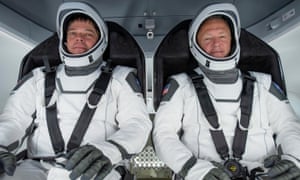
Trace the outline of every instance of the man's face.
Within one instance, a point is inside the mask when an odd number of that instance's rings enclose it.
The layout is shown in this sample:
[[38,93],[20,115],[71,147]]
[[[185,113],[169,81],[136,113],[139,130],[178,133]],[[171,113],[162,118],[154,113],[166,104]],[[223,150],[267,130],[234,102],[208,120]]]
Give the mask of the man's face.
[[87,51],[95,45],[99,38],[99,35],[92,22],[90,21],[76,20],[71,23],[70,24],[67,30],[67,36],[65,44],[69,53],[74,54],[81,54]]
[[197,42],[200,47],[208,54],[214,57],[220,58],[228,56],[230,52],[231,48],[231,34],[230,29],[227,23],[222,19],[214,18],[216,19],[210,19],[205,22],[201,26],[197,34]]

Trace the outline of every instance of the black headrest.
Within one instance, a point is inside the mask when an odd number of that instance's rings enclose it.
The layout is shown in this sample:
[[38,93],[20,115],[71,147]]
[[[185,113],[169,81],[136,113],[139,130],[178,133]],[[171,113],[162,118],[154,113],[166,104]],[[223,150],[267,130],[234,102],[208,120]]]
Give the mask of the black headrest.
[[[106,22],[108,27],[109,34],[109,38],[108,47],[104,53],[103,58],[105,60],[109,59],[112,60],[112,65],[124,65],[136,68],[138,77],[141,83],[144,94],[145,96],[145,60],[144,55],[141,49],[135,40],[129,32],[119,25],[113,22]],[[42,42],[38,45],[25,56],[22,61],[20,66],[18,79],[20,80],[23,76],[32,70],[37,67],[44,66],[43,61],[43,56],[47,56],[48,59],[51,66],[56,66],[61,63],[58,51],[59,40],[56,33],[50,37]]]
[[61,63],[61,61],[58,52],[58,37],[56,33],[51,36],[42,42],[24,56],[20,65],[19,70],[18,80],[23,79],[21,78],[32,70],[37,67],[44,66],[43,61],[43,56],[47,56],[48,59],[51,66],[56,66]]
[[251,33],[242,28],[240,39],[240,43],[241,49],[240,60],[238,66],[240,69],[244,70],[260,72],[266,73],[271,75],[273,81],[277,83],[286,94],[286,88],[284,76],[283,69],[280,58],[277,52],[269,45]]
[[[185,20],[176,26],[168,33],[159,46],[154,56],[154,87],[153,91],[154,95],[154,106],[156,110],[161,99],[161,94],[163,87],[167,80],[170,75],[176,74],[182,72],[186,72],[191,70],[198,66],[197,62],[191,54],[189,50],[188,35],[188,31],[191,20]],[[238,66],[241,70],[262,72],[267,73],[272,75],[272,79],[286,92],[285,82],[284,78],[281,64],[280,59],[276,51],[272,47],[249,32],[242,28],[240,39],[241,52],[240,56],[240,60]]]

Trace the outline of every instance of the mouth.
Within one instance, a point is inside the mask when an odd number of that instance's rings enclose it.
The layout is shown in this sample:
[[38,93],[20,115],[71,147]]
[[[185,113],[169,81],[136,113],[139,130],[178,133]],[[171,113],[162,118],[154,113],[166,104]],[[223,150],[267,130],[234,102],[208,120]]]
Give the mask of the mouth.
[[75,46],[77,47],[73,47],[71,51],[71,52],[75,54],[79,54],[83,53],[87,51],[87,48],[80,46]]
[[225,56],[223,51],[215,51],[211,53],[212,56],[217,57],[224,57]]

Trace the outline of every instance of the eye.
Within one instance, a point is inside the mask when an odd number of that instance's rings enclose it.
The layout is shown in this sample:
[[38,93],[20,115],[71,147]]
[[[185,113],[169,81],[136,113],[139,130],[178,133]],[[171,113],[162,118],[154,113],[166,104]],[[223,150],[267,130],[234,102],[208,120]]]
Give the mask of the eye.
[[207,43],[211,42],[212,38],[210,37],[204,37],[203,40],[203,42],[207,44]]
[[97,38],[97,34],[93,32],[86,32],[84,35],[85,38],[89,39],[93,39]]
[[87,33],[86,36],[87,37],[91,38],[94,37],[94,34],[90,33]]
[[67,34],[69,37],[73,37],[76,36],[76,32],[72,31],[68,31]]

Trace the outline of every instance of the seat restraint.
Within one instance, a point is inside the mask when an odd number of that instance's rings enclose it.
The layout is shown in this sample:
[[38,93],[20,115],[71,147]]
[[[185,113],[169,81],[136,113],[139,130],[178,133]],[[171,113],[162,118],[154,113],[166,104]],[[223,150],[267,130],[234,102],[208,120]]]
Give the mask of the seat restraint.
[[[88,127],[95,112],[98,104],[102,96],[105,92],[112,74],[112,69],[109,68],[111,67],[104,67],[106,68],[102,68],[102,72],[99,78],[97,79],[93,89],[91,93],[88,98],[88,102],[85,105],[83,110],[80,115],[79,119],[77,122],[67,146],[67,151],[69,151],[75,148],[79,147],[85,134]],[[106,65],[109,66],[111,65]]]
[[[107,63],[102,69],[102,73],[97,79],[95,83],[94,87],[91,93],[88,98],[88,103],[87,101],[85,105],[74,128],[70,139],[67,145],[67,152],[75,148],[79,147],[94,114],[98,104],[102,96],[105,92],[112,74],[112,69],[110,63]],[[48,128],[51,140],[52,146],[56,155],[64,152],[65,148],[65,144],[59,126],[57,115],[57,111],[56,102],[52,105],[48,105],[54,91],[56,87],[55,76],[56,78],[56,72],[55,68],[46,67],[45,76],[45,95],[46,115]]]
[[50,66],[47,56],[43,56],[43,60],[45,67],[45,91],[44,89],[45,103],[46,113],[47,123],[48,129],[55,154],[59,153],[64,151],[64,143],[60,129],[58,123],[57,114],[57,110],[56,101],[54,104],[50,105],[49,104],[52,96],[56,87],[55,79],[56,77],[56,70],[55,68]]
[[229,150],[223,131],[220,127],[215,109],[208,93],[208,91],[203,81],[203,76],[198,74],[194,71],[189,74],[196,90],[200,105],[209,123],[214,129],[211,129],[210,132],[215,146],[217,151],[221,158],[225,161],[224,164],[225,168],[229,170],[233,179],[242,178],[244,177],[246,172],[244,172],[243,168],[238,161],[241,159],[245,149],[247,137],[248,129],[252,107],[253,98],[254,84],[255,78],[248,73],[242,73],[243,77],[243,86],[240,105],[241,111],[241,120],[237,122],[232,148],[233,154],[232,153],[233,158],[230,159]]

